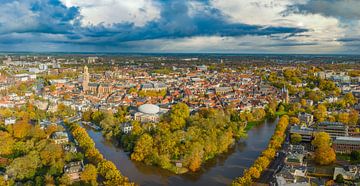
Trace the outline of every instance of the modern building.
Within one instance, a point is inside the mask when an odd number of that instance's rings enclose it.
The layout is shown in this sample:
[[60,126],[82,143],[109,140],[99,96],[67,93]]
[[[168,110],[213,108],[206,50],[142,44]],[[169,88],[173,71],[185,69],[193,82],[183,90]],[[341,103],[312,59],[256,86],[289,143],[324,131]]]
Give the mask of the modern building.
[[355,151],[360,150],[360,137],[336,137],[336,138],[333,142],[332,146],[334,150],[338,153],[350,153],[353,151]]
[[336,137],[343,136],[347,136],[349,135],[348,130],[348,126],[344,125],[343,123],[337,122],[331,122],[325,121],[327,122],[322,122],[318,124],[317,128],[317,132],[324,132],[328,133],[331,137],[331,138],[335,139]]
[[302,126],[294,125],[295,126],[291,126],[290,130],[290,134],[297,134],[301,135],[302,139],[302,142],[311,142],[313,138],[314,134],[314,132],[315,132],[313,128],[310,128]]

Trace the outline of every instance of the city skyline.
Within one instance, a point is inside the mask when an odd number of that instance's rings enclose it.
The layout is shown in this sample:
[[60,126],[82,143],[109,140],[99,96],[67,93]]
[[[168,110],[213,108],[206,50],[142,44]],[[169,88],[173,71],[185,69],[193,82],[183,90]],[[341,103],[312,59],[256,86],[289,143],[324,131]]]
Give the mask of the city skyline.
[[360,38],[358,34],[360,27],[360,13],[356,10],[360,5],[359,1],[351,0],[344,1],[330,0],[323,1],[317,0],[283,0],[279,1],[269,0],[264,1],[256,0],[249,0],[241,1],[237,0],[225,1],[212,0],[202,1],[170,1],[150,0],[128,1],[104,0],[100,1],[88,0],[31,0],[27,1],[5,0],[0,8],[0,13],[4,16],[0,17],[0,51],[13,52],[94,52],[139,52],[150,53],[154,52],[165,53],[169,52],[176,53],[285,53],[340,54],[356,54],[360,48]]

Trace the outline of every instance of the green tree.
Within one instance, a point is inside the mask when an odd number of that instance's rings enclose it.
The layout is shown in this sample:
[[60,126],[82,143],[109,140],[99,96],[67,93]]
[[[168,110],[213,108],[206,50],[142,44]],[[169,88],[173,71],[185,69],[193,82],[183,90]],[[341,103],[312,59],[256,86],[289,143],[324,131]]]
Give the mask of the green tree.
[[10,177],[15,177],[13,178],[21,180],[26,179],[32,179],[36,173],[37,168],[42,167],[39,165],[41,165],[39,156],[36,152],[32,152],[27,155],[14,159],[7,169],[6,172]]
[[359,150],[357,151],[352,151],[350,155],[351,160],[354,161],[360,161],[360,151]]
[[190,113],[188,106],[184,103],[180,103],[182,102],[176,104],[171,108],[169,116],[170,120],[170,125],[172,130],[175,130],[180,129],[184,127],[186,123],[186,119],[189,117]]
[[341,184],[344,183],[344,178],[342,174],[338,174],[336,177],[335,181],[337,181],[335,182]]
[[40,156],[41,160],[44,165],[54,165],[56,162],[61,160],[63,156],[64,153],[63,152],[62,146],[57,144],[51,143],[50,143],[41,151],[40,152]]
[[302,136],[299,134],[295,133],[291,135],[291,143],[295,144],[299,144],[302,140]]

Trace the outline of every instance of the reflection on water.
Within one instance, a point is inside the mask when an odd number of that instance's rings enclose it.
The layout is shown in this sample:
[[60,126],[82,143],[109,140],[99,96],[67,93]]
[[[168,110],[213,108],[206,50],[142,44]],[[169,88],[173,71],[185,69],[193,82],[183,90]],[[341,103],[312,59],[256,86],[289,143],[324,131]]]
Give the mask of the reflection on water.
[[240,140],[239,142],[226,153],[222,154],[215,158],[206,162],[199,171],[192,173],[188,173],[181,175],[177,175],[157,167],[146,165],[144,163],[131,161],[128,153],[124,152],[121,148],[116,147],[113,143],[103,138],[101,132],[94,131],[88,128],[86,129],[95,142],[96,146],[105,158],[115,163],[121,172],[131,180],[142,185],[177,185],[181,186],[186,185],[204,185],[208,186],[217,185],[229,185],[234,178],[241,175],[244,169],[250,167],[254,161],[267,146],[269,140],[275,129],[277,120],[274,121],[267,121],[260,125],[256,126],[248,132],[248,138]]

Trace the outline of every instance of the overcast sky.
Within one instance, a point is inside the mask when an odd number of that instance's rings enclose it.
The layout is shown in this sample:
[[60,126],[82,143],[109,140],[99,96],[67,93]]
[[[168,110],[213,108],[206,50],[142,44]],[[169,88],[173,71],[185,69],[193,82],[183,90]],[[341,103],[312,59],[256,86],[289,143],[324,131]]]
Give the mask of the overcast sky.
[[211,52],[234,53],[329,53],[360,54],[360,0],[202,0],[59,0],[0,0],[0,51],[69,52]]

